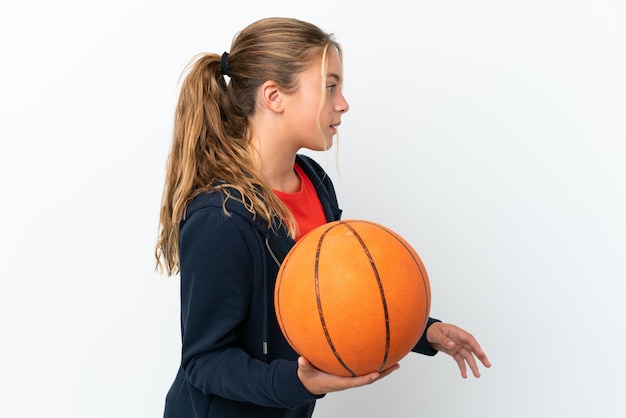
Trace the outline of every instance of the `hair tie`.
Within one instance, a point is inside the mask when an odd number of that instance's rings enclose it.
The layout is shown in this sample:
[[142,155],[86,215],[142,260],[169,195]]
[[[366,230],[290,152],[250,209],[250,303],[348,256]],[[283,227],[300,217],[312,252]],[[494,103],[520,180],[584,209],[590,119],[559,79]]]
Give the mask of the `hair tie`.
[[222,75],[231,76],[228,60],[229,53],[225,52],[224,52],[221,57],[220,66],[220,70]]

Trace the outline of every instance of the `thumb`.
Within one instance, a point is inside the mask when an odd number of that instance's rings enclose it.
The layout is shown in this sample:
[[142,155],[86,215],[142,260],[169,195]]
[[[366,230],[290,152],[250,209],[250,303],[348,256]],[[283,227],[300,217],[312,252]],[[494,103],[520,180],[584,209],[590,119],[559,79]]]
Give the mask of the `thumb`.
[[427,339],[431,344],[435,344],[446,349],[452,349],[457,345],[454,341],[448,337],[441,326],[437,326],[441,323],[436,323],[428,328],[427,333]]
[[311,368],[311,364],[310,363],[307,359],[302,356],[299,356],[297,361],[298,365],[298,368],[302,369],[302,371],[305,371]]
[[446,342],[445,340],[444,347],[447,349],[453,349],[456,345],[456,343],[452,340],[446,337],[445,336]]
[[446,335],[442,332],[438,331],[435,337],[437,341],[435,342],[445,349],[453,349],[456,345],[455,341],[451,339]]

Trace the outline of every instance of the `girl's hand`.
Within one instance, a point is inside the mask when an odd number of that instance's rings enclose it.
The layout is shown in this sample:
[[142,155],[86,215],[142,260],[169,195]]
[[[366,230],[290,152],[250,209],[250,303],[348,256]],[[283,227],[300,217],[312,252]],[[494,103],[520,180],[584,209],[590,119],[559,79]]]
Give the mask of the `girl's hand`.
[[365,385],[370,384],[387,376],[391,373],[399,368],[399,364],[396,364],[381,372],[374,372],[366,375],[354,377],[348,377],[333,375],[322,371],[316,368],[307,360],[302,356],[298,358],[298,368],[297,373],[300,380],[308,391],[315,395],[320,395],[332,392],[340,391]]
[[479,378],[480,374],[477,363],[476,358],[486,367],[489,368],[491,364],[477,341],[471,334],[460,328],[454,325],[440,322],[435,322],[429,326],[426,337],[432,348],[450,355],[457,362],[463,378],[467,378],[467,366],[468,364],[475,378]]

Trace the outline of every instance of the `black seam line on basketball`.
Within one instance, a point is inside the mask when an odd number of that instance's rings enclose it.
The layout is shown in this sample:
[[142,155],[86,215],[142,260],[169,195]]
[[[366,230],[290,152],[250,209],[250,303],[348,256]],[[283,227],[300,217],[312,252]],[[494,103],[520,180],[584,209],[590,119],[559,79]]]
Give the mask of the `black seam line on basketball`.
[[359,242],[367,256],[376,279],[383,307],[385,322],[385,333],[386,331],[385,340],[385,350],[383,359],[378,371],[382,371],[387,363],[390,349],[390,332],[389,313],[382,281],[372,256],[360,235],[358,233],[352,226],[345,222],[345,225],[353,234]]
[[[427,295],[428,293],[426,275],[425,271],[422,268],[421,260],[418,261],[414,256],[412,250],[402,241],[398,239],[394,236],[394,237],[407,251],[413,260],[416,266],[419,271],[423,286],[424,290],[424,294]],[[430,313],[430,306],[429,299],[428,296],[425,300],[426,304],[425,313],[428,317]],[[363,221],[361,222],[367,223],[380,228],[384,230],[388,230],[386,228],[371,222]]]
[[319,287],[319,264],[321,248],[324,238],[328,232],[340,224],[345,224],[338,220],[338,224],[330,227],[320,236],[316,250],[314,278],[316,299],[317,303],[318,313],[325,336],[330,348],[340,365],[349,373],[354,377],[356,373],[348,367],[339,354],[334,345],[326,324],[321,303],[321,299]]
[[[428,294],[427,290],[426,279],[426,275],[422,268],[422,263],[416,259],[412,252],[410,248],[408,248],[406,244],[400,240],[396,238],[399,243],[405,248],[413,260],[416,266],[420,273],[420,276],[424,290],[425,294]],[[426,313],[429,314],[430,310],[430,305],[426,297]]]

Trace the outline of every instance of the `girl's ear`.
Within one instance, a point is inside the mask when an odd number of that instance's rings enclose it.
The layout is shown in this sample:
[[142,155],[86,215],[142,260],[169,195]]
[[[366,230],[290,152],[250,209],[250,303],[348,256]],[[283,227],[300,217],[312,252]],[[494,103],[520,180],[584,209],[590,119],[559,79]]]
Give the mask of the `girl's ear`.
[[283,94],[276,83],[272,81],[267,81],[260,87],[260,99],[263,105],[270,110],[279,113],[283,113]]

